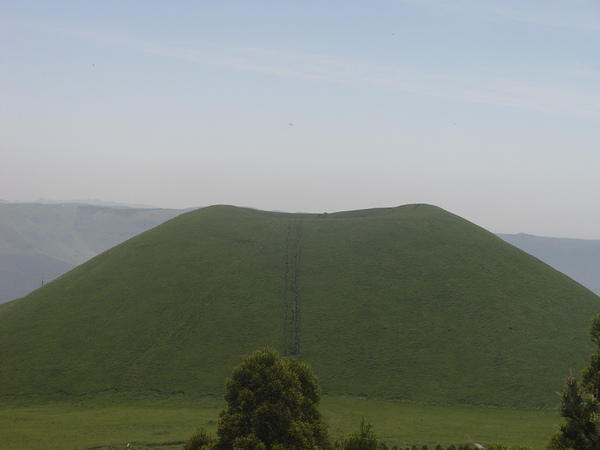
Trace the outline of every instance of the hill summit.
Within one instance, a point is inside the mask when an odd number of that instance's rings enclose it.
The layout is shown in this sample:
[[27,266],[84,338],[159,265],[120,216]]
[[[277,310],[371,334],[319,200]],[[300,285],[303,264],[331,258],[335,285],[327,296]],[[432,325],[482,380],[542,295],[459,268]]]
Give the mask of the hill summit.
[[487,231],[455,215],[430,205],[407,206],[325,214],[292,214],[267,212],[229,206],[214,206],[186,213],[112,248],[21,299],[0,305],[0,397],[93,394],[106,391],[222,396],[224,379],[242,356],[266,345],[310,363],[319,378],[326,395],[395,399],[403,401],[448,404],[474,404],[524,408],[553,407],[558,400],[555,394],[569,368],[582,368],[591,351],[587,328],[600,306],[599,298],[572,280]]

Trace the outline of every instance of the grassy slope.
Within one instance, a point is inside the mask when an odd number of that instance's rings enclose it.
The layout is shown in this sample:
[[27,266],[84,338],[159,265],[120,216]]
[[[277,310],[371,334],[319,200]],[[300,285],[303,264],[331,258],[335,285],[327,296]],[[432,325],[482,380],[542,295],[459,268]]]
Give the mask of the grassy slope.
[[[421,206],[410,213],[410,220],[397,222],[391,229],[389,217],[383,216],[362,222],[349,221],[340,225],[330,221],[319,222],[303,235],[303,276],[313,282],[303,288],[304,306],[305,358],[315,361],[314,366],[330,393],[390,397],[406,401],[502,405],[525,407],[548,406],[569,367],[578,367],[589,354],[587,329],[592,315],[599,311],[598,299],[567,278],[519,251],[506,247],[501,240],[455,216]],[[338,254],[344,254],[348,242],[353,250],[346,253],[343,267],[327,264]],[[343,367],[351,376],[341,378],[328,367]],[[339,280],[334,292],[326,289],[330,276]],[[324,342],[336,343],[332,346],[318,345]],[[361,236],[360,240],[352,241],[350,236]]]
[[488,232],[436,207],[413,205],[399,208],[331,214],[327,216],[268,213],[231,207],[213,207],[185,214],[110,250],[23,299],[0,306],[0,361],[0,396],[81,395],[108,390],[130,390],[222,395],[223,381],[242,356],[265,344],[283,350],[290,328],[285,319],[297,296],[300,303],[300,357],[314,366],[326,394],[398,399],[411,402],[450,404],[463,403],[529,408],[555,406],[555,393],[569,367],[581,368],[591,351],[587,331],[592,315],[598,312],[598,298],[578,284]]

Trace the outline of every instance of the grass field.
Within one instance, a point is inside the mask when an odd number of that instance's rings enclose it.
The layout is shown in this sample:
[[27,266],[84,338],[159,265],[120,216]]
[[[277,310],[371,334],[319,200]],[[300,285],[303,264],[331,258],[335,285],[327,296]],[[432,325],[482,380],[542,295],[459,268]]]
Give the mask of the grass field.
[[[40,449],[89,449],[93,448],[122,449],[130,442],[132,449],[176,449],[201,425],[214,433],[219,412],[224,405],[221,401],[209,398],[195,400],[180,398],[130,400],[108,396],[90,401],[31,405],[0,405],[0,447],[5,450]],[[381,441],[390,446],[434,445],[439,443],[443,446],[476,442],[485,445],[500,443],[511,445],[525,445],[541,450],[560,421],[556,411],[520,411],[486,408],[426,406],[387,401],[377,401],[354,399],[324,398],[320,408],[334,438],[356,430],[362,416],[372,423]]]

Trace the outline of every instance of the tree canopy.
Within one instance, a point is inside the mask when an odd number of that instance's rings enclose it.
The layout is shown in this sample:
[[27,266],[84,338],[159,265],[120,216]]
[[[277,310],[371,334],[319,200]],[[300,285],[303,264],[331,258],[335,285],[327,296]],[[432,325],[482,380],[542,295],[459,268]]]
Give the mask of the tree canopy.
[[565,388],[561,394],[562,403],[560,411],[561,416],[565,418],[565,423],[560,426],[560,431],[553,435],[547,447],[548,450],[585,450],[600,449],[600,425],[599,421],[600,409],[600,315],[596,315],[591,326],[590,333],[593,341],[597,347],[595,353],[591,355],[589,363],[582,372],[582,380],[581,384],[571,373],[565,380]]
[[218,441],[216,449],[327,449],[332,448],[327,429],[318,409],[321,394],[317,379],[307,364],[298,361],[292,357],[283,358],[272,348],[264,348],[244,358],[243,363],[234,369],[231,377],[227,379],[225,399],[229,407],[221,412],[217,428]]

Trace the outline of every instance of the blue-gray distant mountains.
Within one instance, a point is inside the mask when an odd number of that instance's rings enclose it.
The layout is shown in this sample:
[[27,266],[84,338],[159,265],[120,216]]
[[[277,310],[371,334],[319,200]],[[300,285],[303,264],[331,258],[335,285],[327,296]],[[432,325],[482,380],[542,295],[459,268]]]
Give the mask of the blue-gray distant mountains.
[[286,354],[295,355],[313,366],[326,395],[378,398],[421,403],[482,405],[523,408],[554,408],[564,376],[585,366],[593,347],[588,331],[593,316],[600,311],[600,298],[568,277],[489,232],[453,214],[431,205],[407,205],[400,207],[322,214],[284,214],[227,206],[208,207],[180,215],[106,251],[20,299],[0,304],[0,399],[86,396],[114,392],[147,395],[223,396],[223,381],[242,356],[264,346],[271,346]]
[[76,204],[22,204],[0,203],[0,303],[21,297],[104,251],[142,232],[152,228],[184,212],[180,210],[164,209],[147,209],[99,206]]
[[522,233],[517,234],[497,234],[507,242],[532,255],[575,280],[595,293],[600,296],[600,240],[591,240],[547,237],[541,237]]

